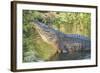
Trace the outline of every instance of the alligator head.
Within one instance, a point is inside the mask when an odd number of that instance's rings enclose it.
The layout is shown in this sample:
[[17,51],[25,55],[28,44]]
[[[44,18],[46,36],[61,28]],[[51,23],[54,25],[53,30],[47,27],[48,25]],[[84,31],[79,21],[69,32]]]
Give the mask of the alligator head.
[[34,24],[35,28],[41,37],[45,42],[49,44],[53,44],[53,45],[58,42],[58,38],[57,34],[54,29],[51,28],[43,23],[42,23],[38,21],[33,21],[32,24]]

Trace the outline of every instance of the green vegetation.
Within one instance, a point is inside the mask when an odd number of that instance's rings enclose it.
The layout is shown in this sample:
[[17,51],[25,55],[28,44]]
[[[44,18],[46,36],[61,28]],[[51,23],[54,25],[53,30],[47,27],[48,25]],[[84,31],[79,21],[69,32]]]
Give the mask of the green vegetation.
[[31,20],[37,20],[42,22],[51,27],[67,34],[80,34],[86,36],[90,38],[91,36],[90,37],[91,33],[91,15],[90,13],[86,13],[72,12],[54,12],[40,11],[24,10],[23,11],[23,62],[32,62],[40,60],[50,60],[51,57],[56,53],[56,49],[44,42],[39,35],[34,27],[35,26],[31,24]]

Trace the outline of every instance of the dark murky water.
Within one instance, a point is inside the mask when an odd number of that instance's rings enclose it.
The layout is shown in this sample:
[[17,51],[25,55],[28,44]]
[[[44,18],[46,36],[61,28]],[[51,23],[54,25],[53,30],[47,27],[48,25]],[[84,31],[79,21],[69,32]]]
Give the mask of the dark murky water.
[[68,53],[63,53],[57,54],[52,57],[48,60],[42,60],[41,58],[37,58],[37,57],[33,55],[33,52],[31,56],[30,54],[29,56],[30,52],[26,54],[29,55],[24,58],[24,62],[38,62],[43,61],[41,62],[50,61],[58,61],[71,60],[76,60],[89,59],[91,58],[91,54],[90,51],[78,51],[80,52]]
[[78,51],[80,52],[76,52],[71,54],[66,53],[62,53],[58,54],[52,58],[53,61],[57,61],[66,60],[76,60],[89,59],[91,58],[91,53],[88,51],[82,51],[84,52]]

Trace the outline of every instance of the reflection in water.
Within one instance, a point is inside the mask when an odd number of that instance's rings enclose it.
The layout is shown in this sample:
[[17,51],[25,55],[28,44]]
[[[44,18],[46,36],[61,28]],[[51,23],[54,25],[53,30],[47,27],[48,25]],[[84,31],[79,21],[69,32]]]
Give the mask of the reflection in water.
[[72,54],[68,53],[70,54],[66,53],[61,53],[56,55],[49,60],[51,60],[55,61],[66,60],[77,60],[86,59],[90,59],[91,58],[91,54],[90,51],[77,51],[79,52],[70,53]]

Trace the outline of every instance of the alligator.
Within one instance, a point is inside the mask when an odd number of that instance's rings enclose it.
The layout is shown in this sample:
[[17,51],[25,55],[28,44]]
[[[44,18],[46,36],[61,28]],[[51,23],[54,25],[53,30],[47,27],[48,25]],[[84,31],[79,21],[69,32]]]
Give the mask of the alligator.
[[39,34],[43,40],[45,42],[51,45],[52,46],[54,46],[58,51],[59,53],[63,52],[61,53],[72,53],[76,51],[90,51],[91,45],[90,37],[89,39],[88,37],[78,34],[66,34],[60,31],[48,26],[48,25],[45,24],[39,21],[32,21],[32,23]]

